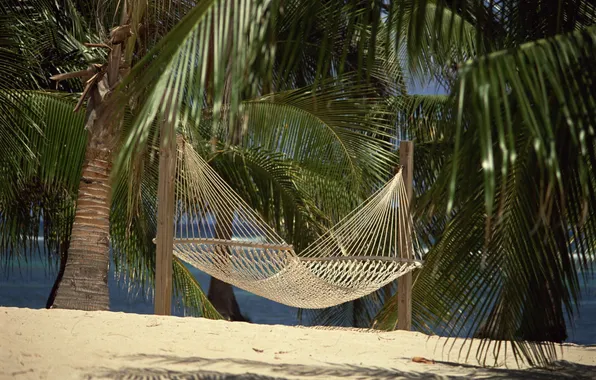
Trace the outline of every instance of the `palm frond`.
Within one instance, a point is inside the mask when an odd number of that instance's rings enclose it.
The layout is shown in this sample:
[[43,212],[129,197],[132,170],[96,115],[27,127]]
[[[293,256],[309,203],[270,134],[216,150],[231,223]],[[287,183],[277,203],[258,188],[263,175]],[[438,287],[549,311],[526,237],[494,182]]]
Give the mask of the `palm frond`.
[[[518,157],[515,146],[515,135],[523,133],[532,142],[540,167],[545,169],[544,188],[563,188],[563,178],[557,150],[559,143],[556,138],[559,130],[566,130],[570,135],[569,143],[583,158],[577,162],[577,169],[583,174],[581,180],[583,197],[593,197],[588,185],[589,177],[588,166],[593,154],[593,147],[590,130],[596,122],[596,95],[593,90],[596,78],[590,64],[596,47],[596,28],[592,27],[570,34],[528,43],[513,51],[499,51],[469,63],[462,69],[458,86],[459,103],[458,107],[459,115],[464,113],[464,107],[469,106],[474,110],[472,118],[482,154],[485,192],[486,211],[489,217],[493,215],[494,207],[493,201],[497,186],[495,160],[502,160],[501,170],[503,180],[507,179],[507,172]],[[458,167],[458,151],[463,143],[461,137],[465,127],[459,118],[455,140],[454,169]],[[457,171],[453,170],[450,189],[453,195]],[[491,129],[496,124],[495,133]]]
[[[224,153],[228,147],[238,150],[244,161],[237,161],[239,169],[258,162],[261,170],[270,171],[268,175],[277,176],[277,184],[286,190],[294,193],[293,198],[316,214],[327,215],[329,222],[336,221],[355,207],[360,200],[387,180],[395,164],[391,141],[392,130],[391,119],[382,101],[376,97],[374,89],[347,77],[339,80],[321,82],[317,88],[309,87],[270,95],[243,102],[241,109],[244,126],[234,138],[225,133],[218,136]],[[255,177],[250,176],[243,180],[239,180],[242,176],[237,173],[229,175],[230,183],[238,182],[238,192],[244,194],[246,189],[254,189],[249,197],[255,202],[248,202],[259,210],[266,200],[256,201],[255,194],[265,191],[268,185],[263,188],[254,188]],[[206,143],[211,137],[210,119],[204,118],[202,122],[189,129],[192,135],[199,134],[199,149],[209,156],[210,145]],[[214,160],[223,174],[234,169],[235,165],[220,165]],[[229,145],[226,141],[236,140],[238,145]],[[273,170],[284,174],[285,178],[279,177]],[[217,150],[217,157],[226,155]],[[247,157],[241,152],[252,152]]]
[[[44,237],[44,246],[51,255],[57,253],[59,244],[64,241],[69,233],[74,213],[73,197],[77,190],[86,139],[86,133],[83,128],[83,115],[72,113],[73,100],[57,94],[30,91],[26,92],[11,91],[5,93],[23,100],[27,106],[23,108],[17,103],[13,103],[11,108],[0,116],[0,120],[11,114],[16,117],[11,119],[12,131],[21,131],[28,151],[31,155],[13,154],[13,161],[17,168],[10,167],[10,161],[5,161],[1,168],[3,185],[1,189],[0,201],[1,223],[0,243],[6,263],[15,263],[22,259],[27,260],[27,254],[37,252],[38,244],[38,237]],[[31,119],[37,120],[37,124],[30,124]],[[32,114],[26,114],[27,110],[31,110]],[[24,113],[29,117],[20,117]],[[40,230],[43,221],[44,230]]]
[[372,180],[384,182],[392,169],[393,161],[390,141],[393,129],[389,122],[388,114],[381,101],[370,86],[359,84],[347,77],[344,79],[327,81],[314,88],[309,87],[271,95],[252,101],[245,102],[245,114],[250,123],[243,143],[261,147],[280,152],[303,167],[329,178],[343,179],[347,182],[355,181],[356,188],[362,186],[362,181]]
[[[450,122],[441,124],[442,133],[453,145],[441,159],[441,169],[430,189],[416,204],[417,214],[435,233],[436,239],[414,288],[414,323],[425,331],[457,336],[498,339],[491,344],[487,339],[476,353],[479,360],[486,360],[494,353],[509,347],[518,359],[540,364],[553,360],[556,354],[553,344],[537,344],[544,340],[557,342],[566,339],[566,317],[574,315],[580,294],[580,274],[590,270],[595,254],[589,243],[594,237],[594,152],[596,147],[593,136],[594,116],[594,77],[590,62],[594,56],[595,28],[591,28],[525,44],[516,49],[491,53],[467,64],[461,69],[458,86],[453,95],[456,113]],[[388,305],[379,317],[385,326],[390,326],[394,317]]]
[[18,74],[21,81],[25,79],[29,81],[27,86],[14,86],[15,89],[55,88],[71,92],[81,91],[82,87],[77,81],[71,80],[57,84],[51,81],[49,77],[55,74],[79,70],[102,57],[102,51],[93,51],[84,46],[82,42],[99,42],[98,37],[87,25],[87,21],[72,0],[51,1],[41,0],[22,1],[8,0],[0,13],[0,17],[3,21],[4,35],[6,39],[12,42],[14,52],[18,53],[28,66]]
[[180,306],[184,309],[185,314],[212,319],[223,319],[207,298],[197,280],[180,259],[174,258],[173,264],[174,264],[173,276],[174,296],[180,299]]
[[248,76],[247,69],[262,52],[269,23],[269,0],[232,2],[224,0],[200,2],[136,65],[121,86],[120,95],[128,98],[143,99],[134,127],[125,139],[120,157],[115,166],[116,173],[126,157],[131,157],[137,148],[143,148],[146,143],[151,125],[156,118],[180,121],[182,107],[190,107],[186,117],[198,121],[205,103],[212,103],[215,117],[219,118],[224,103],[230,107],[229,117],[230,125],[234,125],[234,120],[244,93],[254,93],[254,73]]
[[[157,200],[158,162],[148,152],[142,159],[126,166],[116,178],[112,200],[112,209],[110,217],[110,233],[116,274],[129,289],[139,289],[146,293],[155,286],[155,259],[156,249],[153,241],[157,232]],[[177,307],[181,307],[186,314],[216,319],[222,318],[207,299],[199,283],[179,259],[174,258],[173,265],[173,289]]]
[[[239,128],[236,122],[241,102],[259,94],[310,85],[353,71],[373,83],[379,93],[392,94],[403,92],[405,80],[402,64],[407,60],[406,51],[392,48],[396,42],[405,39],[419,29],[384,21],[382,14],[385,10],[375,2],[331,4],[313,0],[286,1],[280,9],[276,0],[264,0],[256,2],[242,1],[235,5],[226,0],[200,2],[138,63],[122,86],[120,96],[136,98],[141,105],[135,126],[126,137],[122,157],[131,157],[136,148],[144,149],[151,124],[154,120],[169,119],[183,121],[187,118],[195,121],[202,116],[202,108],[211,107],[216,119],[226,107],[226,123],[214,124],[229,129]],[[448,62],[452,62],[459,46],[469,58],[475,51],[472,24],[448,8],[430,4],[423,14],[422,23],[425,39],[416,43],[422,46],[434,40],[436,27],[448,35],[431,50],[423,49],[425,57],[418,66],[421,72],[431,72],[430,66],[439,66],[442,74]],[[409,19],[419,18],[412,11],[417,6],[402,14]],[[463,29],[462,33],[447,31]],[[442,43],[454,40],[454,44]],[[437,60],[439,55],[446,57]]]
[[[395,37],[390,41],[396,51],[403,51],[402,57],[408,62],[409,69],[414,72],[431,72],[437,80],[443,80],[451,65],[476,55],[483,47],[482,33],[477,33],[479,24],[471,12],[485,11],[483,5],[478,2],[472,6],[466,3],[476,3],[472,1],[453,2],[449,1],[426,1],[413,0],[392,2],[387,6],[388,16],[387,28],[395,33]],[[434,70],[433,66],[438,67],[439,71]]]

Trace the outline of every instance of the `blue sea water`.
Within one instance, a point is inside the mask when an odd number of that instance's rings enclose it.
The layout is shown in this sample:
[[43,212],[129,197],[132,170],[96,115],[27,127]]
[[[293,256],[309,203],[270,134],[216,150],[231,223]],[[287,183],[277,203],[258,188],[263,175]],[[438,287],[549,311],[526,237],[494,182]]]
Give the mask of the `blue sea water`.
[[[0,274],[0,306],[21,307],[40,309],[44,307],[52,286],[57,270],[49,266],[47,260],[42,258],[38,258],[14,267],[9,276],[5,273]],[[258,296],[240,289],[235,288],[235,293],[241,310],[252,322],[262,324],[271,324],[294,325],[298,324],[297,309],[280,304]],[[580,344],[596,344],[596,278],[591,277],[583,288],[583,294],[578,314],[574,316],[569,334],[569,342]],[[140,294],[130,294],[126,289],[125,285],[116,280],[113,270],[111,269],[109,285],[110,295],[110,307],[112,311],[126,312],[142,314],[153,314],[153,300]],[[200,283],[205,293],[208,288],[209,276],[193,267],[187,266]],[[175,314],[182,316],[182,310],[177,310]]]
[[[35,257],[26,263],[14,264],[11,270],[7,273],[0,273],[0,306],[21,307],[38,309],[44,308],[58,270],[50,266],[47,259]],[[254,323],[269,324],[295,325],[298,323],[297,316],[298,309],[271,301],[238,288],[233,288],[242,313]],[[126,285],[117,279],[111,264],[109,277],[110,305],[110,311],[127,312],[142,314],[153,314],[154,310],[153,299],[140,291],[129,292]],[[187,264],[186,266],[199,282],[205,293],[207,293],[210,276]],[[183,309],[174,307],[174,315],[183,316]]]

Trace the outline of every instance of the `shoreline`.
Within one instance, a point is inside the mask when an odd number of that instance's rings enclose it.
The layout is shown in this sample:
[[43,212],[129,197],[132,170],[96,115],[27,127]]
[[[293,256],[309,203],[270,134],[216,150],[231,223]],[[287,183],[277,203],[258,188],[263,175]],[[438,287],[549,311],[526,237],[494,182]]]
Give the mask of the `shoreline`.
[[[0,379],[122,379],[126,378],[155,379],[187,378],[194,379],[290,379],[369,378],[373,379],[406,378],[486,378],[494,377],[528,379],[573,378],[596,379],[596,347],[571,344],[556,345],[559,358],[554,370],[530,369],[525,365],[518,367],[512,355],[499,357],[496,367],[481,367],[475,358],[474,341],[470,356],[459,355],[463,340],[446,339],[414,332],[395,331],[389,332],[253,324],[238,322],[217,321],[200,318],[146,315],[117,312],[94,312],[0,307]],[[419,357],[435,363],[421,363],[411,360]]]

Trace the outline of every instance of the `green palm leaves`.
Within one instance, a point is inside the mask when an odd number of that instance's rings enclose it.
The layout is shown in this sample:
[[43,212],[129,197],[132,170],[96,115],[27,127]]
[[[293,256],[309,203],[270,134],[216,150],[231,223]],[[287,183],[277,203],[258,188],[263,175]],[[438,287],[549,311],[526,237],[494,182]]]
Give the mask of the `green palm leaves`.
[[[594,106],[596,99],[590,88],[594,85],[594,75],[589,58],[593,56],[596,45],[596,28],[592,27],[579,32],[524,44],[512,53],[504,51],[496,52],[467,65],[461,70],[458,92],[467,98],[460,98],[460,114],[465,105],[471,105],[474,111],[471,117],[478,133],[484,163],[486,208],[489,216],[493,213],[493,201],[497,186],[495,178],[495,160],[500,159],[503,182],[507,177],[508,170],[517,157],[515,135],[524,133],[532,142],[534,153],[546,170],[545,187],[563,189],[563,181],[557,149],[557,132],[562,129],[568,129],[570,139],[568,143],[580,154],[577,168],[581,173],[581,190],[586,197],[590,196],[588,188],[591,138],[589,131],[595,120]],[[461,136],[465,127],[459,119],[456,140],[456,151],[462,144]],[[455,156],[454,168],[459,162]],[[498,145],[498,154],[493,148]],[[456,186],[452,181],[451,190]],[[453,179],[457,173],[454,169]]]
[[[560,11],[570,16],[561,16],[537,0],[532,5],[495,2],[493,10],[474,2],[460,2],[456,12],[469,21],[482,39],[476,45],[488,51],[510,43],[510,50],[499,50],[461,64],[457,76],[445,72],[446,83],[453,83],[451,95],[442,97],[396,97],[392,102],[402,134],[416,140],[415,188],[419,197],[415,206],[421,236],[430,247],[424,267],[418,274],[414,289],[414,325],[421,330],[455,336],[475,336],[512,342],[512,353],[522,360],[543,363],[555,357],[554,346],[527,342],[564,340],[566,336],[566,316],[573,315],[579,298],[581,276],[593,267],[593,221],[594,179],[593,175],[594,77],[592,68],[594,52],[594,28],[594,7],[584,2],[561,2]],[[393,296],[376,317],[376,327],[395,329],[397,301]],[[485,342],[477,353],[479,359],[486,360],[510,343]],[[560,19],[560,24],[549,29],[543,18],[532,25],[531,9],[553,12],[553,20]],[[430,11],[419,2],[402,2],[412,4],[412,14],[419,11],[419,20],[425,20]],[[335,310],[327,314],[327,320],[345,319],[345,315]],[[450,29],[441,27],[432,31],[434,41]],[[440,7],[451,7],[449,2],[436,3]],[[352,314],[365,319],[366,312]],[[373,304],[368,311],[378,310],[378,304]],[[525,42],[517,47],[513,41]],[[567,30],[568,34],[553,35]]]
[[[437,119],[440,134],[449,144],[447,155],[437,152],[437,162],[444,162],[433,184],[420,199],[416,207],[425,231],[431,232],[436,241],[427,256],[426,266],[420,273],[415,286],[414,308],[418,326],[430,323],[431,330],[446,332],[449,336],[470,335],[512,342],[513,354],[535,363],[542,363],[555,357],[554,345],[540,346],[526,341],[560,341],[566,338],[566,317],[574,314],[580,292],[580,272],[588,270],[594,257],[592,248],[583,242],[593,241],[594,190],[593,159],[596,146],[593,139],[595,86],[592,65],[594,53],[594,28],[588,28],[525,43],[507,50],[496,51],[463,64],[452,92],[450,110]],[[505,350],[505,343],[485,343],[477,354],[481,358],[490,357],[492,350]],[[427,181],[431,172],[428,163],[417,160],[418,181]],[[538,30],[517,25],[514,33],[542,33]],[[527,12],[511,6],[507,11]],[[385,312],[380,318],[384,321],[390,314]]]
[[[111,227],[118,267],[134,281],[149,285],[154,264],[152,238],[155,234],[158,124],[174,122],[180,133],[201,152],[242,197],[298,248],[305,245],[387,179],[395,162],[393,148],[397,139],[408,138],[416,142],[414,210],[419,234],[429,250],[414,287],[414,324],[423,331],[496,338],[514,342],[514,353],[537,363],[554,358],[552,348],[523,342],[565,339],[565,315],[573,314],[579,298],[581,274],[592,267],[596,237],[594,222],[596,149],[594,135],[596,105],[594,63],[596,7],[586,0],[476,1],[421,0],[332,2],[316,0],[206,0],[195,3],[160,1],[126,3],[135,43],[128,44],[124,60],[133,67],[112,97],[127,113],[114,183],[114,207]],[[84,136],[79,115],[66,112],[71,98],[16,90],[37,88],[41,66],[31,64],[42,47],[54,44],[61,58],[70,50],[79,61],[60,60],[56,67],[61,73],[104,56],[98,50],[92,55],[79,42],[99,42],[120,6],[114,1],[101,11],[67,0],[57,7],[74,18],[71,24],[37,11],[34,23],[16,38],[0,39],[0,137],[2,165],[2,243],[17,244],[31,199],[17,201],[20,190],[34,179],[43,185],[38,194],[59,194],[60,204],[71,204],[76,185]],[[395,328],[396,302],[389,288],[354,304],[312,317],[329,323],[359,319],[380,328]],[[177,263],[176,284],[200,315],[213,315],[197,286]],[[410,79],[439,81],[450,93],[444,96],[409,96],[404,85]],[[38,32],[54,25],[57,32],[42,38]],[[485,358],[492,346],[485,345],[478,354]],[[52,146],[53,142],[71,147],[66,152]],[[46,2],[31,2],[31,6],[55,7]]]
[[[18,168],[14,170],[7,159],[1,167],[3,184],[0,194],[0,202],[2,213],[0,223],[2,231],[0,238],[2,249],[15,255],[24,254],[26,246],[36,245],[41,219],[45,222],[45,243],[50,252],[68,235],[73,215],[73,197],[78,187],[80,172],[86,138],[83,128],[83,116],[72,112],[73,100],[61,95],[36,92],[11,91],[4,93],[11,97],[20,98],[26,107],[14,106],[19,109],[19,113],[11,112],[11,131],[22,131],[28,154],[23,154],[23,151],[8,151]],[[32,127],[31,120],[35,121],[37,127]]]
[[[213,164],[229,183],[254,207],[270,218],[271,222],[285,226],[293,244],[304,247],[313,238],[310,234],[330,225],[351,211],[375,186],[385,182],[395,164],[391,142],[391,130],[389,114],[381,99],[376,98],[372,87],[356,83],[354,78],[347,77],[341,80],[332,80],[321,83],[316,87],[309,87],[265,96],[243,102],[240,109],[244,125],[235,145],[225,144],[230,139],[224,134],[219,135],[221,142],[212,160]],[[205,119],[206,129],[200,125],[191,127],[188,132],[195,144],[207,154],[211,148],[210,121]]]
[[[200,119],[205,104],[212,104],[214,116],[219,119],[224,102],[228,108],[229,123],[233,123],[241,101],[241,93],[251,87],[248,83],[255,82],[255,73],[249,74],[248,70],[261,50],[268,26],[268,1],[252,1],[244,0],[239,2],[219,1],[203,1],[191,10],[135,67],[122,85],[124,99],[141,99],[143,106],[139,111],[130,135],[125,140],[122,155],[130,155],[133,149],[146,143],[153,120],[158,116],[170,122],[183,123],[181,109],[186,108],[185,117],[195,121]],[[256,25],[253,20],[260,20]]]

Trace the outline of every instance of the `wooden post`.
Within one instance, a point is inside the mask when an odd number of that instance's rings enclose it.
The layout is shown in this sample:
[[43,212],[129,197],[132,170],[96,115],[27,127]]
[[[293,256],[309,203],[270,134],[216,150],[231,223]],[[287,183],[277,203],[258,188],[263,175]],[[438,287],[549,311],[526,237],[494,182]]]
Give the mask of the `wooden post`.
[[[398,321],[397,326],[398,330],[411,330],[412,324],[412,273],[409,272],[398,278]],[[413,187],[413,143],[410,141],[400,141],[400,163],[403,167],[403,177],[407,195],[408,201],[412,201]],[[400,257],[411,259],[413,258],[413,248],[411,236],[412,231],[407,227],[409,222],[405,221],[400,221],[400,227],[403,231],[399,234],[400,238]],[[409,211],[405,215],[409,215]]]
[[174,220],[174,187],[177,149],[176,144],[175,123],[163,120],[160,130],[161,140],[160,145],[158,199],[157,231],[156,244],[156,273],[154,298],[155,314],[160,315],[171,315],[173,256]]

